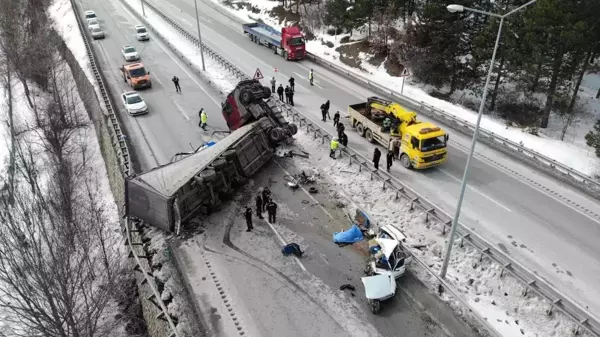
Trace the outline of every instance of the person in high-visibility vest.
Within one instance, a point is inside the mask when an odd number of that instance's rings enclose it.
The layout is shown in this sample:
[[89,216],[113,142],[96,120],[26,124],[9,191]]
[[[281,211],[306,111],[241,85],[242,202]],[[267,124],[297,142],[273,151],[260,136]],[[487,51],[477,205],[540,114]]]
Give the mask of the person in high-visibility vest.
[[311,86],[314,85],[313,82],[314,77],[313,70],[312,68],[309,73],[309,81]]
[[330,146],[330,157],[334,159],[336,159],[336,156],[335,156],[339,143],[337,138],[333,138],[331,141]]
[[201,108],[199,112],[200,116],[200,122],[199,126],[204,130],[206,130],[207,122],[207,115],[203,108]]

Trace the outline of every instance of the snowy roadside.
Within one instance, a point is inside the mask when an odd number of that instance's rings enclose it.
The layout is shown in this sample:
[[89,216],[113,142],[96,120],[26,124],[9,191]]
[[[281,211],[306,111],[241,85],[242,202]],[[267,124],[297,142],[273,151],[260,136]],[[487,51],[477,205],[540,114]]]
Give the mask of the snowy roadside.
[[[72,6],[70,0],[54,0],[52,4],[49,8],[49,16],[52,20],[56,31],[62,38],[67,46],[71,51],[85,73],[91,84],[93,84],[97,96],[100,100],[102,96],[99,85],[93,73],[90,61],[85,48],[84,39],[78,26],[75,10]],[[105,107],[101,105],[103,113],[106,114]]]
[[[550,304],[536,298],[524,298],[520,296],[523,287],[510,277],[498,278],[500,266],[488,264],[488,262],[478,263],[479,254],[469,249],[462,250],[457,248],[452,263],[449,275],[453,285],[462,292],[474,308],[505,336],[547,336],[556,331],[563,333],[572,328],[571,322],[559,315],[554,319],[546,317],[544,311]],[[327,162],[304,162],[299,164],[308,167],[317,167],[321,170],[333,170],[332,179],[341,190],[359,207],[368,210],[382,225],[390,223],[401,227],[414,241],[426,244],[424,251],[415,251],[415,255],[419,256],[435,270],[439,270],[441,261],[440,254],[443,249],[445,238],[438,234],[433,235],[423,222],[424,214],[407,214],[407,203],[394,201],[394,196],[372,189],[372,183],[367,176],[361,176],[357,179],[351,179],[357,174],[347,172],[347,164]],[[199,67],[199,55],[190,42],[177,35],[174,30],[152,12],[147,10],[148,23],[170,40],[174,48],[188,57]],[[299,143],[307,149],[315,146],[307,136],[298,135]],[[232,88],[237,79],[229,77],[231,82],[222,84],[224,88]],[[421,277],[429,281],[432,286],[436,283],[426,272]],[[456,302],[446,297],[444,298],[455,306]],[[469,273],[464,271],[469,268],[474,269]],[[545,327],[552,325],[552,332]],[[134,7],[137,11],[142,12],[140,7]],[[319,157],[318,153],[313,153],[313,157]],[[507,296],[496,296],[505,292]],[[434,223],[427,226],[435,227]],[[324,151],[322,156],[326,158]],[[441,233],[438,227],[437,233]]]
[[[110,261],[121,264],[125,253],[120,232],[118,211],[110,189],[107,172],[93,125],[86,111],[73,80],[73,76],[65,61],[56,67],[56,80],[60,89],[55,95],[59,95],[62,102],[74,114],[69,116],[77,126],[65,141],[64,148],[69,157],[67,160],[75,171],[72,174],[74,188],[72,198],[81,204],[91,200],[94,204],[74,206],[81,207],[73,216],[79,216],[93,209],[97,213],[95,218],[105,225],[100,235],[106,235],[100,247],[90,244],[92,249],[88,258],[99,270],[105,270],[97,264]],[[51,175],[52,163],[44,136],[44,131],[38,129],[39,118],[29,106],[22,83],[14,80],[12,86],[14,124],[22,143],[28,145],[35,155],[33,164],[39,170],[38,177],[42,193],[58,183]],[[118,297],[113,297],[106,306],[99,324],[116,325],[116,330],[110,332],[114,336],[127,336]],[[10,140],[7,121],[8,113],[6,97],[4,94],[0,107],[1,115],[0,139],[3,143],[1,144],[0,161],[3,165],[8,161]],[[51,100],[53,94],[39,90],[36,85],[29,83],[29,89],[38,109],[44,109],[44,104]],[[97,287],[96,282],[102,282],[105,277],[97,277],[93,287]],[[6,87],[0,87],[1,92],[6,93]],[[110,248],[106,251],[101,251],[101,246]],[[2,169],[0,177],[5,178],[5,173]],[[22,183],[17,179],[16,184]]]
[[[596,119],[600,118],[600,102],[593,97],[593,90],[583,88],[581,96],[588,104],[592,112],[581,121],[578,127],[572,127],[565,142],[556,138],[561,121],[553,116],[548,131],[540,130],[540,136],[534,136],[517,127],[507,126],[505,122],[497,118],[486,115],[482,117],[481,128],[507,138],[585,174],[593,177],[600,173],[600,159],[595,154],[593,148],[587,146],[583,137],[592,127]],[[307,51],[320,57],[350,72],[387,88],[394,88],[399,92],[402,85],[403,79],[389,75],[383,64],[375,66],[364,60],[369,56],[361,52],[359,58],[363,61],[360,66],[363,70],[348,66],[340,61],[340,53],[335,50],[341,45],[340,40],[345,37],[349,37],[349,34],[333,36],[322,33],[316,35],[316,39],[307,42]],[[408,80],[405,84],[403,94],[413,99],[426,103],[450,114],[474,124],[477,116],[476,112],[463,107],[431,96],[424,90],[424,86],[412,82]],[[256,13],[245,7],[238,9],[234,9],[226,5],[220,0],[207,0],[215,3],[223,9],[234,15],[243,21],[250,22],[259,19],[272,26],[279,27],[286,25],[285,21],[280,23],[276,17],[270,16],[270,11],[281,3],[267,0],[249,0],[244,3],[249,3],[261,12]],[[328,48],[327,44],[334,45]],[[355,33],[353,40],[357,37]]]
[[[524,287],[516,279],[507,275],[500,277],[502,267],[485,259],[479,263],[480,253],[470,247],[461,248],[456,244],[450,263],[447,279],[464,297],[476,313],[487,320],[496,331],[505,337],[514,336],[565,336],[571,334],[575,326],[568,318],[557,312],[550,318],[544,311],[552,304],[533,295],[522,297]],[[368,171],[359,172],[356,162],[348,167],[348,158],[339,158],[335,161],[329,158],[326,146],[314,147],[320,141],[311,139],[313,137],[302,132],[296,135],[297,144],[304,149],[311,149],[311,159],[294,158],[296,166],[309,172],[317,172],[323,177],[333,182],[330,193],[337,193],[355,207],[367,211],[373,218],[378,226],[393,225],[402,230],[408,237],[407,246],[418,245],[421,249],[411,248],[411,252],[437,273],[443,261],[442,256],[446,243],[446,236],[441,234],[441,224],[425,221],[425,213],[418,211],[410,211],[410,202],[405,199],[397,199],[394,191],[382,191],[380,183],[371,180]],[[434,290],[437,286],[438,281],[426,271],[413,265],[412,270]],[[445,294],[441,297],[460,313],[465,314],[465,308],[455,299]]]

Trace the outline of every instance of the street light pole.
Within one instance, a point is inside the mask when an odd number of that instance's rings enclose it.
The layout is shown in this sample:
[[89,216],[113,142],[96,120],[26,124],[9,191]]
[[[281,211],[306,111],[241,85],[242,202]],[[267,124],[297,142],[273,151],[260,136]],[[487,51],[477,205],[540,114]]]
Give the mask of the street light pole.
[[197,0],[194,0],[195,5],[196,19],[197,23],[198,37],[200,45],[200,50],[202,66],[202,70],[204,71],[206,70],[205,65],[203,50],[204,48],[202,42],[201,32],[200,28],[199,19],[198,13]]
[[489,85],[493,72],[495,60],[500,41],[504,19],[510,15],[536,2],[538,0],[533,0],[503,15],[482,11],[458,5],[450,5],[446,8],[451,12],[461,12],[465,10],[487,15],[500,18],[500,22],[491,60],[484,88],[475,127],[469,154],[467,160],[460,189],[460,193],[454,217],[452,223],[449,240],[447,245],[446,252],[440,274],[440,278],[445,278],[447,271],[453,245],[454,239],[458,225],[461,209],[465,193],[470,166],[473,157],[479,131],[481,121],[485,105]]
[[143,14],[144,17],[146,17],[144,5],[144,0],[140,0]]

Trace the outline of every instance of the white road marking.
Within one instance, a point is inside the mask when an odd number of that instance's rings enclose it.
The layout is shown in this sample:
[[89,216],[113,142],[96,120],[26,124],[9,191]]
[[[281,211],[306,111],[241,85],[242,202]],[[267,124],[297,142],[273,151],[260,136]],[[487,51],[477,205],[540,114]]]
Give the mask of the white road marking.
[[172,100],[175,105],[185,118],[189,121],[190,121],[192,120],[188,117],[180,106],[174,98],[173,100]]
[[[210,94],[207,91],[188,71],[184,68],[176,57],[171,54],[159,40],[160,39],[153,39],[156,43],[174,62],[200,89],[206,94],[206,96],[214,102],[216,106],[221,107],[220,102],[218,101]],[[125,8],[123,4],[119,3],[123,10],[128,13],[131,18],[135,20],[134,15],[126,8]]]
[[[476,193],[482,196],[498,206],[504,209],[509,212],[513,212],[509,208],[500,203],[477,189],[471,186],[467,185],[467,187]],[[461,184],[462,180],[455,177],[449,173],[442,169],[438,167],[438,170],[444,174],[450,177],[454,180]]]
[[[281,244],[284,246],[288,244],[283,238],[280,234],[270,222],[265,219],[264,220],[269,226],[276,235],[278,238]],[[305,267],[299,259],[299,258],[294,255],[293,257],[297,263],[304,272],[307,272],[307,269]]]
[[162,87],[163,85],[164,87],[163,83],[159,78],[159,76],[154,76],[154,79],[160,83]]
[[[296,72],[293,72],[293,74],[294,74],[300,78],[301,78],[307,81],[308,83],[309,81],[309,79]],[[325,89],[324,88],[320,86],[317,82],[318,81],[313,81],[314,86],[315,86],[321,89]]]

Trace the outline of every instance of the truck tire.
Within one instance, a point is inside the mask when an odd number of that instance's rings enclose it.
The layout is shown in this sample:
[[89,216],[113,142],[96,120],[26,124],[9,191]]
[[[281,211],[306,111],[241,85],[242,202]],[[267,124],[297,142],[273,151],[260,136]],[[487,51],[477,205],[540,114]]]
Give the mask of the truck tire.
[[266,99],[271,97],[272,93],[270,88],[266,86],[263,86],[262,91],[263,89],[263,95],[264,97],[262,98]]
[[365,129],[364,127],[361,123],[357,123],[356,128],[358,134],[363,137],[365,136]]
[[365,133],[365,137],[368,141],[372,143],[374,142],[373,135],[372,131],[370,129],[366,129]]
[[237,153],[235,149],[228,149],[230,150],[226,150],[221,156],[223,158],[224,158],[229,161],[235,160],[236,157],[237,159]]
[[289,60],[287,51],[284,51],[283,53],[283,57],[285,60]]
[[288,124],[288,127],[292,135],[293,135],[297,134],[298,130],[298,126],[296,124],[292,123]]
[[215,170],[211,169],[207,169],[199,173],[199,177],[203,179],[205,182],[209,182],[214,181],[217,177]]
[[273,143],[278,143],[282,140],[283,136],[283,131],[281,128],[277,127],[273,128],[269,131],[269,140]]
[[248,89],[243,89],[240,94],[239,97],[240,100],[242,104],[247,105],[251,103],[254,100],[254,96],[252,92]]
[[402,166],[408,169],[411,169],[412,167],[412,165],[410,159],[407,154],[403,153],[400,158],[400,163],[401,161]]
[[214,168],[216,170],[220,170],[225,167],[227,166],[227,160],[222,158],[219,158],[212,162],[212,163],[210,166]]

